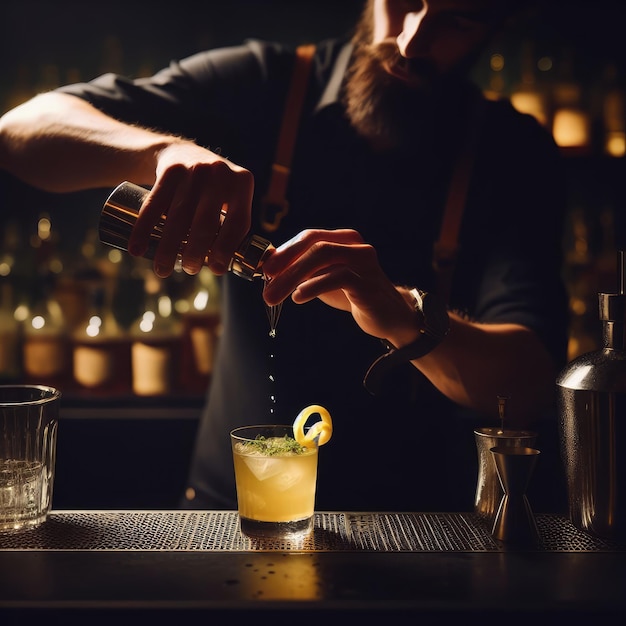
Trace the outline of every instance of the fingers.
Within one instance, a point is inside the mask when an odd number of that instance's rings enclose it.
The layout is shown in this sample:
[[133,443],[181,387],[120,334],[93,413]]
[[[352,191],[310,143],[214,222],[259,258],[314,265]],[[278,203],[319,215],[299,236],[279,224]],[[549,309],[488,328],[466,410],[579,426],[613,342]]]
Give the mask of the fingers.
[[295,303],[302,304],[315,298],[336,309],[350,312],[358,325],[364,332],[376,337],[387,337],[398,324],[413,325],[414,312],[412,308],[387,276],[380,265],[376,251],[372,246],[364,242],[356,231],[348,230],[325,231],[309,230],[302,233],[277,249],[264,263],[264,271],[270,278],[264,289],[264,299],[268,305],[278,304],[290,296]]
[[163,186],[157,183],[146,197],[140,210],[135,224],[129,238],[128,247],[130,253],[135,256],[143,256],[147,250],[150,237],[155,225],[159,222],[166,213],[172,202],[173,193],[168,194],[168,189],[158,189]]
[[[254,188],[254,180],[252,174],[243,168],[234,168],[228,177],[224,177],[221,186],[223,196],[216,201],[220,204],[218,216],[221,212],[222,217],[209,248],[208,254],[210,267],[216,274],[223,274],[227,269],[234,252],[238,249],[251,227],[251,208]],[[192,226],[189,244],[193,244],[195,237],[203,237],[202,226],[194,219]],[[216,211],[217,207],[212,205],[210,212]],[[183,263],[187,259],[183,254]]]
[[[181,188],[181,203],[177,206],[173,206],[168,216],[168,221],[171,217],[174,221],[172,230],[166,233],[171,236],[172,245],[180,245],[180,241],[185,241],[185,245],[180,248],[183,268],[188,274],[194,274],[198,272],[209,255],[210,248],[220,227],[222,216],[221,212],[224,199],[228,194],[224,192],[220,172],[215,173],[211,175],[195,176],[186,187]],[[166,248],[163,252],[167,254],[171,248]],[[164,236],[163,246],[166,244]]]
[[154,269],[158,276],[166,277],[171,273],[180,254],[183,268],[189,274],[196,274],[206,261],[215,274],[225,273],[234,252],[248,233],[250,226],[250,213],[254,184],[253,175],[246,170],[219,158],[209,163],[195,164],[190,168],[177,163],[167,168],[159,176],[141,209],[129,241],[129,250],[132,254],[140,256],[145,253],[154,226],[165,218],[159,244],[154,257]]
[[362,237],[355,231],[346,228],[332,231],[311,230],[305,231],[276,250],[264,264],[264,271],[271,279],[263,291],[267,304],[276,304],[292,294],[292,298],[299,303],[308,301],[328,291],[345,288],[355,288],[358,281],[364,278],[369,281],[382,275],[374,248],[370,245],[363,242]]
[[337,293],[341,291],[352,291],[359,288],[359,284],[362,283],[362,277],[351,268],[344,265],[339,264],[333,266],[322,272],[299,284],[294,290],[291,295],[292,300],[297,304],[303,304],[323,295],[329,293],[333,293],[333,299],[338,298]]
[[293,262],[298,257],[305,253],[316,244],[320,242],[331,242],[347,244],[354,243],[363,243],[363,239],[359,233],[352,229],[337,229],[333,230],[307,229],[298,234],[297,236],[286,242],[277,248],[272,258],[268,260],[265,266],[266,271],[270,276],[274,270]]

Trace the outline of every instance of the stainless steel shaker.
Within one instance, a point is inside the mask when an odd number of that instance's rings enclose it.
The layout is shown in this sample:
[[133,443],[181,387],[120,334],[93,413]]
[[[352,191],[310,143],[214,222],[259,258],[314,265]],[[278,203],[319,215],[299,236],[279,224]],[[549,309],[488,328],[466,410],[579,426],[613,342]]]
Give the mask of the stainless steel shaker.
[[560,444],[567,482],[569,516],[574,525],[580,529],[601,537],[612,538],[626,535],[626,300],[625,285],[626,269],[624,252],[620,250],[618,263],[619,275],[619,293],[599,293],[599,316],[602,326],[602,348],[580,356],[569,363],[557,377]]
[[[99,237],[102,242],[113,247],[127,251],[129,238],[141,207],[149,191],[143,187],[130,182],[126,181],[116,187],[106,201],[101,213],[99,225]],[[253,234],[247,237],[234,254],[229,266],[229,270],[238,276],[250,281],[256,278],[262,277],[262,264],[271,246],[271,242],[260,236]],[[149,247],[143,257],[152,259],[161,238],[166,217],[162,216],[150,235]]]

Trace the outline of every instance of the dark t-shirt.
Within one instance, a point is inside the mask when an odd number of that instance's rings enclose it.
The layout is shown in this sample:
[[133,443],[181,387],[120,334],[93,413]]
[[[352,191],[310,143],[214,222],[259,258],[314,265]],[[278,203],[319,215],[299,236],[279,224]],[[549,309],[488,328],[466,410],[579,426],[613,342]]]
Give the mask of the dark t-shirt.
[[[477,472],[473,427],[492,424],[488,419],[455,406],[440,394],[410,364],[396,369],[382,394],[373,398],[362,385],[364,374],[383,349],[380,341],[362,333],[348,313],[332,309],[317,301],[300,306],[285,302],[274,339],[270,337],[267,314],[261,297],[262,281],[248,282],[231,275],[223,277],[223,331],[188,481],[197,497],[183,505],[202,508],[236,508],[229,430],[237,426],[258,423],[290,423],[303,406],[320,403],[329,409],[335,425],[332,441],[320,449],[317,506],[318,510],[469,510],[472,506]],[[428,137],[404,154],[376,155],[357,137],[344,116],[338,95],[349,49],[339,40],[319,44],[294,158],[288,194],[290,209],[277,232],[264,233],[258,214],[274,151],[293,58],[292,48],[253,40],[241,46],[204,52],[174,64],[151,78],[134,80],[108,74],[88,83],[63,88],[119,119],[186,136],[253,171],[256,184],[253,230],[279,245],[306,227],[354,228],[376,248],[381,265],[393,282],[434,291],[438,288],[432,268],[433,242],[437,238],[455,154],[476,89],[468,83],[441,109]],[[533,118],[519,114],[506,102],[485,102],[485,117],[475,155],[449,306],[478,321],[522,323],[536,331],[560,366],[565,362],[567,331],[567,301],[561,277],[561,233],[564,205],[558,154],[551,137]]]

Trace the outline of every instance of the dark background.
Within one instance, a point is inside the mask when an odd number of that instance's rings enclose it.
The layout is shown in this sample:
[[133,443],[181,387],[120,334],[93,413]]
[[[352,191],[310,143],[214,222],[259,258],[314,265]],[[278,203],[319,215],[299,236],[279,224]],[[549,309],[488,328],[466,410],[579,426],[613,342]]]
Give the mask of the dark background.
[[[111,0],[105,4],[74,0],[9,0],[4,3],[0,23],[0,113],[20,103],[36,93],[65,83],[90,79],[108,70],[132,76],[148,75],[168,64],[171,59],[181,58],[208,47],[237,44],[247,38],[254,37],[296,44],[349,33],[366,0],[222,0],[155,2],[140,0]],[[520,21],[509,26],[477,63],[474,74],[478,83],[485,87],[492,74],[489,65],[490,54],[498,52],[504,55],[504,95],[508,95],[520,83],[523,47],[531,43],[534,58],[549,57],[553,60],[552,70],[536,75],[549,89],[566,76],[566,62],[570,65],[568,78],[580,86],[582,108],[597,109],[606,69],[609,64],[617,66],[617,82],[626,92],[626,0],[535,0]],[[622,169],[614,163],[594,159],[590,161],[572,160],[572,205],[582,206],[586,214],[600,212],[607,203],[621,205],[625,194],[619,181]],[[618,207],[617,218],[622,221],[623,210]],[[591,224],[591,230],[597,230],[598,224]]]
[[[39,0],[9,0],[4,3],[0,28],[0,63],[2,110],[13,104],[20,94],[61,83],[92,78],[103,71],[116,70],[135,75],[154,71],[172,59],[186,56],[203,48],[238,43],[249,36],[298,43],[342,34],[349,31],[364,4],[364,0],[247,0],[148,2],[141,0],[111,0],[105,3],[65,0],[54,2]],[[510,54],[510,71],[517,72],[515,55],[522,39],[533,39],[538,54],[561,55],[566,48],[574,54],[577,72],[582,80],[591,80],[605,61],[612,60],[624,67],[624,31],[626,24],[626,3],[621,0],[565,1],[567,0],[537,1],[521,24],[508,30],[498,45]]]
[[21,84],[33,87],[45,86],[91,78],[104,71],[114,70],[133,75],[145,74],[160,68],[174,58],[181,58],[205,48],[238,43],[249,36],[298,43],[311,39],[342,34],[351,26],[361,7],[361,0],[311,1],[271,1],[234,0],[195,2],[188,0],[176,0],[170,3],[114,0],[104,3],[67,0],[52,2],[37,0],[10,0],[4,6],[0,29],[2,45],[1,65],[6,108],[6,90],[12,84]]

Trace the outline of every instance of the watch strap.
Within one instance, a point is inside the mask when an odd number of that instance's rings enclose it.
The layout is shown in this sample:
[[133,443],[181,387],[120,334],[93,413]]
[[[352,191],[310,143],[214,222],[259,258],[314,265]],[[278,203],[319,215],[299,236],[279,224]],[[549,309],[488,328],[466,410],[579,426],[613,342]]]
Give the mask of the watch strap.
[[449,317],[444,305],[433,295],[417,289],[411,289],[410,293],[414,299],[415,310],[422,316],[424,327],[420,329],[419,336],[412,342],[400,348],[396,348],[386,340],[384,343],[388,351],[376,359],[369,368],[364,378],[363,383],[366,389],[374,396],[381,392],[386,375],[397,366],[422,357],[431,352],[443,339],[447,335],[449,328]]

